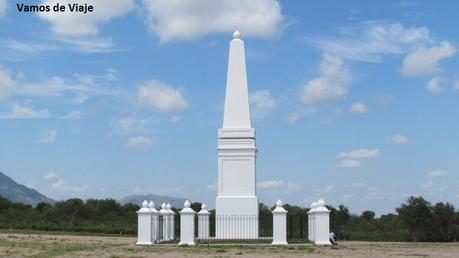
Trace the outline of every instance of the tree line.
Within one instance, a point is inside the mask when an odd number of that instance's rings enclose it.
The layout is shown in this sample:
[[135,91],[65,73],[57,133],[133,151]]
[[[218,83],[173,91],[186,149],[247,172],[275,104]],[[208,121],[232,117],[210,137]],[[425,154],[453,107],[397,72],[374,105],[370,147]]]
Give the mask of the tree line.
[[[396,209],[396,213],[389,213],[376,218],[375,212],[368,210],[363,212],[359,215],[350,213],[349,209],[342,204],[337,207],[327,206],[330,210],[330,230],[336,233],[338,239],[347,240],[378,241],[436,241],[440,242],[457,241],[459,237],[459,213],[452,204],[440,202],[433,204],[421,197],[410,197]],[[85,201],[78,199],[70,199],[52,204],[40,203],[35,206],[12,202],[7,199],[0,197],[0,228],[13,230],[17,229],[34,230],[80,232],[135,235],[137,230],[137,214],[138,206],[130,203],[122,205],[112,199],[89,199]],[[309,209],[293,205],[285,204],[284,207],[288,210],[287,223],[287,235],[290,239],[301,238],[307,238],[307,213]],[[275,207],[268,207],[260,202],[260,235],[265,236],[272,234],[272,217],[271,210]],[[211,210],[211,220],[210,231],[214,232],[214,226],[215,210]],[[175,217],[176,235],[179,236],[179,215]],[[201,204],[194,202],[191,206],[195,211],[199,211]],[[172,209],[177,212],[176,208]]]

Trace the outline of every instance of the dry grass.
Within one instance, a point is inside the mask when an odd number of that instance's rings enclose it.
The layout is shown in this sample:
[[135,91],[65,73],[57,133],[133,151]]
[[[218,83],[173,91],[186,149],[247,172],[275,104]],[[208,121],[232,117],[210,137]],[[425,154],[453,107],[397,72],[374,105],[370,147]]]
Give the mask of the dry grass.
[[284,247],[265,245],[244,245],[240,244],[210,245],[201,245],[193,247],[179,247],[174,244],[165,244],[150,246],[138,246],[134,244],[136,239],[132,237],[113,237],[97,236],[36,234],[0,233],[0,256],[5,257],[108,257],[113,258],[118,257],[123,258],[132,257],[268,257],[389,257],[459,257],[459,243],[402,243],[380,242],[340,242],[339,246],[327,247],[319,247],[308,244],[294,244]]

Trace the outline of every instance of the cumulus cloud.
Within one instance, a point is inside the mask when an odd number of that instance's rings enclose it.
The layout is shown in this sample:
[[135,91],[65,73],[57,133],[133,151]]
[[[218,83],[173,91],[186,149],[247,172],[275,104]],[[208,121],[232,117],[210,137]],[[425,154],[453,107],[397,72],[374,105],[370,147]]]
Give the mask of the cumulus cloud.
[[67,182],[62,179],[58,179],[58,180],[52,183],[52,189],[63,192],[68,192],[79,193],[86,192],[89,186],[87,184],[79,186],[76,186],[68,184]]
[[293,112],[289,114],[288,114],[286,118],[287,122],[291,124],[293,124],[297,122],[301,117],[301,114],[298,112]]
[[19,119],[40,118],[45,118],[50,116],[48,109],[37,110],[28,104],[23,105],[16,103],[11,104],[11,109],[9,113],[0,116],[1,119]]
[[426,90],[430,92],[437,93],[439,93],[443,91],[442,82],[445,80],[441,77],[434,77],[428,81],[425,87]]
[[135,137],[129,137],[127,142],[124,146],[125,149],[146,149],[150,147],[154,142],[153,140],[142,136],[139,136]]
[[448,173],[448,172],[444,170],[436,169],[437,170],[433,170],[429,172],[429,176],[432,177],[442,177],[447,175]]
[[7,98],[17,87],[17,83],[12,72],[3,68],[0,65],[0,100]]
[[379,150],[377,149],[370,149],[360,148],[362,149],[353,150],[346,152],[341,152],[337,154],[337,157],[340,158],[374,158],[379,156],[380,154]]
[[402,75],[407,76],[429,75],[433,74],[439,70],[438,65],[441,60],[451,57],[456,53],[456,49],[451,43],[447,41],[442,41],[439,46],[435,46],[428,48],[422,48],[418,49],[411,53],[407,55],[403,61],[401,71]]
[[222,0],[218,1],[208,0],[197,0],[193,1],[181,0],[170,1],[154,0],[143,0],[144,9],[146,9],[147,21],[148,28],[158,36],[161,42],[165,42],[175,40],[189,40],[201,37],[210,33],[229,33],[239,29],[245,35],[259,37],[270,37],[279,33],[283,26],[283,17],[281,11],[281,7],[277,0]]
[[[135,4],[135,0],[120,0],[116,1],[108,0],[79,0],[74,3],[93,5],[95,10],[90,14],[76,13],[69,14],[69,11],[65,12],[43,12],[38,15],[40,18],[50,23],[52,32],[58,35],[76,37],[98,35],[99,25],[106,22],[115,17],[123,15],[134,9]],[[57,3],[64,5],[66,5],[68,1],[56,0],[43,0],[42,4],[53,6]]]
[[0,0],[0,18],[5,16],[6,15],[7,1],[8,0]]
[[207,191],[210,192],[216,192],[218,189],[218,183],[216,182],[213,183],[208,185],[207,187]]
[[270,180],[266,181],[262,181],[257,183],[257,188],[262,189],[266,189],[281,188],[285,186],[285,182],[282,180]]
[[139,91],[138,95],[139,103],[144,106],[151,107],[157,111],[162,112],[176,111],[188,108],[189,104],[183,96],[181,92],[161,82],[153,80],[145,83],[145,84],[139,87]]
[[391,137],[391,142],[394,144],[405,144],[409,142],[409,141],[408,137],[404,136],[405,135],[396,134]]
[[41,132],[40,130],[38,137],[38,141],[42,143],[49,143],[54,142],[57,136],[57,131],[55,130],[42,130]]
[[57,179],[57,174],[54,172],[48,172],[50,173],[46,174],[43,178],[48,181],[55,181],[56,177]]
[[350,106],[349,110],[351,113],[355,113],[359,114],[362,113],[366,113],[367,111],[367,107],[365,103],[361,102],[355,102]]
[[43,178],[47,181],[51,183],[51,185],[52,189],[61,192],[80,193],[84,192],[88,189],[89,185],[86,184],[78,186],[72,185],[68,183],[57,175],[55,172],[49,172],[48,174],[44,175],[45,176]]
[[359,167],[361,166],[361,162],[359,160],[343,159],[337,165],[337,167],[344,168],[352,168]]
[[425,189],[429,189],[433,187],[434,185],[435,184],[431,181],[429,181],[421,185],[421,188]]
[[356,26],[341,28],[339,29],[340,37],[328,38],[311,39],[310,43],[321,48],[326,52],[343,58],[348,59],[366,62],[381,62],[383,54],[398,54],[405,53],[431,42],[429,31],[426,27],[406,27],[398,22],[378,21],[362,22]]
[[261,190],[275,190],[276,192],[280,191],[288,193],[291,193],[296,191],[301,188],[298,184],[291,182],[286,182],[283,180],[265,180],[267,181],[263,181],[257,182],[257,188]]
[[151,118],[147,118],[127,117],[126,117],[119,118],[114,127],[117,132],[123,134],[128,134],[134,132],[140,132],[145,131],[145,130],[147,126],[158,122],[158,120]]
[[349,85],[352,77],[341,58],[327,54],[326,53],[322,58],[320,66],[320,76],[309,81],[303,88],[301,94],[301,101],[306,105],[315,105],[344,97],[347,93],[349,89]]
[[459,91],[459,80],[455,80],[453,84],[453,90],[455,91]]
[[259,117],[267,115],[270,110],[275,107],[276,101],[274,98],[268,90],[257,90],[259,91],[252,92],[249,97],[251,106],[251,111],[252,109],[254,117]]

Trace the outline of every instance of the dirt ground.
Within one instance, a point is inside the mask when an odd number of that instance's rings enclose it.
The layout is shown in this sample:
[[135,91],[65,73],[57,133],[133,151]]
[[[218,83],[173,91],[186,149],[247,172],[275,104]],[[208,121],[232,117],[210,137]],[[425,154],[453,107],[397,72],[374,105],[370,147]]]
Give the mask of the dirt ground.
[[222,245],[200,245],[193,247],[179,247],[174,244],[163,244],[151,246],[138,246],[134,244],[136,239],[131,237],[78,236],[74,235],[65,235],[10,233],[0,233],[0,257],[130,257],[459,257],[459,243],[404,243],[382,242],[347,242],[341,241],[338,246],[328,247],[319,247],[308,244],[297,244],[284,247],[278,247],[267,245]]

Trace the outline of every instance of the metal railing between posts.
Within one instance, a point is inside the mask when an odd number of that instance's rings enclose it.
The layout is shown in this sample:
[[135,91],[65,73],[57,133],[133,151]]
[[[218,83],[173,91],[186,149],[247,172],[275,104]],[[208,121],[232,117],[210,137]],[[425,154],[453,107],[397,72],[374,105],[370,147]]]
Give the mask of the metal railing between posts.
[[[236,215],[216,216],[213,212],[210,216],[209,227],[209,234],[204,236],[199,236],[197,230],[196,230],[195,239],[196,243],[200,244],[231,243],[235,244],[239,243],[246,244],[259,244],[264,243],[268,244],[272,242],[273,237],[272,224],[273,221],[272,214],[266,216],[248,215],[244,214]],[[206,218],[199,217],[197,216],[195,220],[195,229],[199,227],[201,220]],[[216,229],[218,227],[220,231],[217,234]]]

